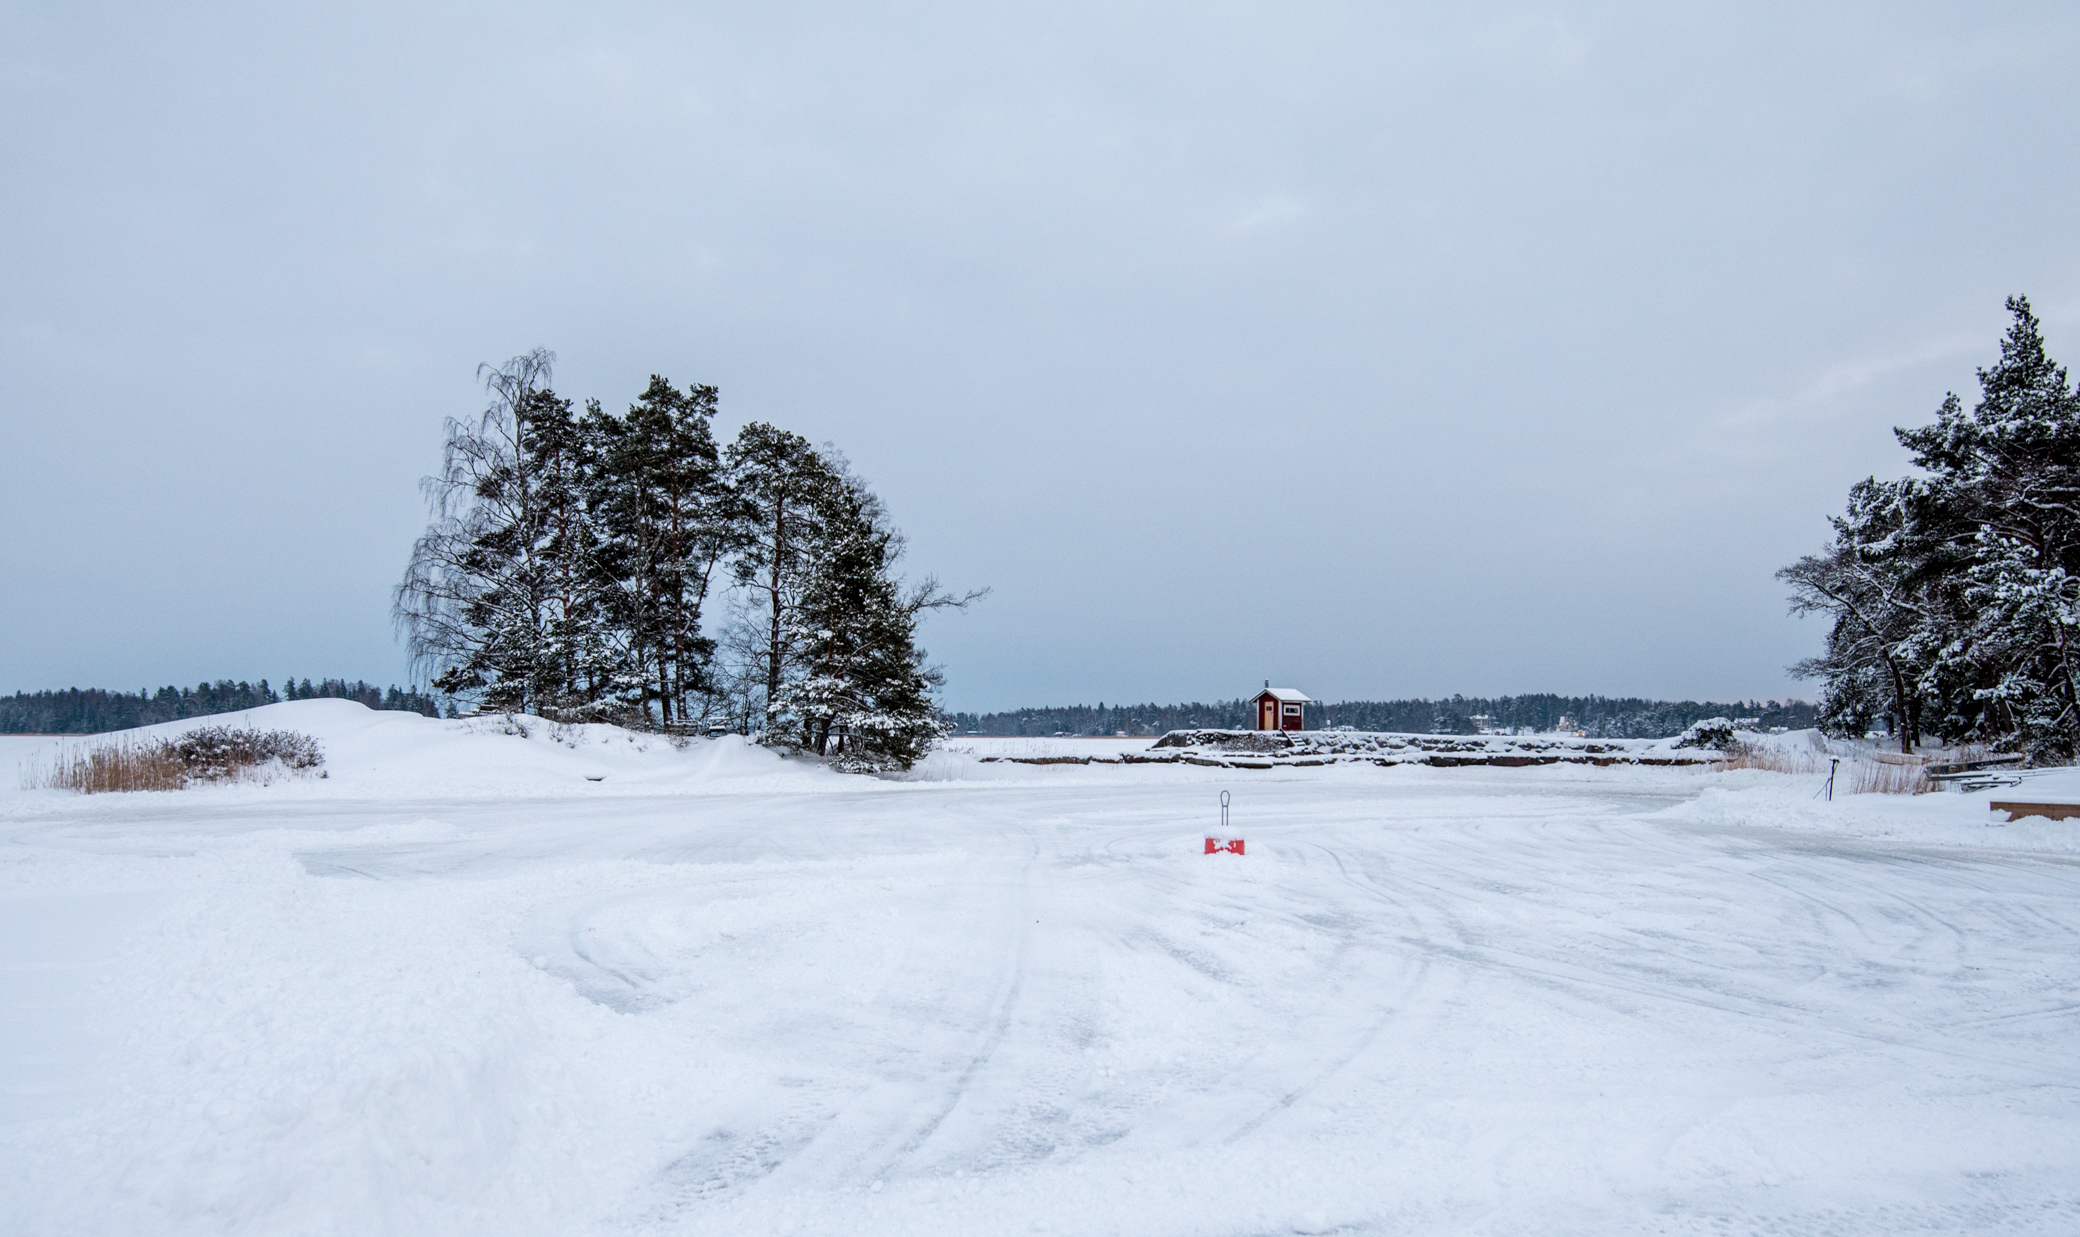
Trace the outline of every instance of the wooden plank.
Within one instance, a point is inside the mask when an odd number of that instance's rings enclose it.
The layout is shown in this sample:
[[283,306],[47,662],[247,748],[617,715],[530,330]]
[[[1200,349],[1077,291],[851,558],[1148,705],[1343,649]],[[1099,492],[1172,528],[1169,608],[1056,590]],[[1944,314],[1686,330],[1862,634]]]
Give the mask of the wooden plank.
[[2038,816],[2053,820],[2063,820],[2080,816],[2080,804],[2040,803],[2005,801],[1995,801],[1990,804],[1990,810],[2008,812],[2010,822],[2029,816]]

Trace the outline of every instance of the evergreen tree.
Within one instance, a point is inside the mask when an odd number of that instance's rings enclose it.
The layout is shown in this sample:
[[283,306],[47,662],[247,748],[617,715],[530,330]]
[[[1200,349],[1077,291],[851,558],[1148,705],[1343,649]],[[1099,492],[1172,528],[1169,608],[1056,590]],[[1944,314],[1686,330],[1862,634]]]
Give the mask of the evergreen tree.
[[1961,584],[1953,635],[1939,643],[1938,669],[1957,697],[1945,728],[1957,737],[2002,739],[2045,759],[2069,758],[2080,749],[2080,609],[2080,395],[2046,351],[2038,322],[2024,297],[2006,303],[2013,319],[1996,366],[1978,371],[1982,397],[1968,414],[1955,394],[1946,399],[1933,425],[1897,432],[1918,465],[1934,475],[1933,492],[1951,531],[1952,551],[1945,565]]
[[881,503],[838,459],[832,465],[831,483],[821,491],[815,538],[806,551],[801,594],[787,619],[786,645],[799,660],[801,674],[786,679],[774,694],[768,712],[771,729],[851,770],[909,768],[943,731],[931,693],[943,683],[943,674],[928,666],[915,641],[917,618],[928,609],[965,605],[982,594],[957,599],[941,592],[931,578],[906,591],[893,569],[902,551],[901,537],[888,524]]
[[1793,586],[1792,612],[1832,614],[1825,654],[1792,667],[1795,674],[1823,680],[1822,725],[1835,733],[1863,735],[1877,717],[1885,717],[1906,752],[1918,741],[1935,653],[1929,634],[1942,628],[1941,586],[1948,539],[1939,519],[1931,519],[1932,506],[1926,486],[1916,481],[1880,482],[1872,477],[1852,487],[1847,514],[1832,519],[1836,540],[1822,555],[1804,557],[1777,574]]
[[1835,617],[1825,654],[1793,669],[1824,681],[1829,727],[1856,734],[1882,711],[1907,750],[1926,732],[1950,742],[1976,740],[2025,750],[2039,760],[2070,760],[2080,749],[2080,446],[2080,396],[2046,352],[2038,323],[2025,298],[2007,301],[2012,320],[1996,366],[1978,371],[1982,397],[1969,412],[1954,393],[1946,398],[1933,425],[1895,431],[1928,479],[1858,483],[1828,552],[1799,561],[1778,574],[1793,584],[1793,612],[1825,612]]
[[652,717],[658,639],[652,595],[660,553],[654,521],[646,520],[640,494],[632,493],[653,468],[648,442],[628,429],[625,419],[608,414],[596,400],[589,401],[582,424],[589,447],[585,510],[593,541],[584,580],[594,619],[579,670],[587,686],[592,714],[631,725],[646,725]]
[[744,426],[727,451],[727,463],[745,522],[741,548],[731,567],[735,585],[755,597],[756,615],[746,615],[746,638],[739,641],[743,685],[758,693],[756,713],[770,716],[788,679],[796,672],[794,611],[802,596],[809,557],[822,534],[821,519],[829,508],[837,477],[806,439],[762,422]]
[[597,698],[595,670],[600,616],[595,587],[597,538],[584,500],[595,448],[587,423],[574,414],[571,401],[543,388],[524,400],[521,441],[525,475],[533,489],[528,520],[528,573],[538,581],[538,631],[532,635],[528,692],[535,712],[555,716],[583,716]]
[[667,380],[654,374],[646,391],[623,418],[605,417],[595,408],[589,420],[599,444],[591,485],[591,510],[601,538],[600,572],[609,616],[626,637],[624,671],[618,680],[631,705],[646,716],[654,701],[662,725],[683,723],[705,709],[695,702],[713,694],[711,665],[716,643],[702,629],[703,610],[717,569],[745,537],[742,505],[728,483],[710,425],[717,410],[718,394],[713,386],[695,386],[682,393]]

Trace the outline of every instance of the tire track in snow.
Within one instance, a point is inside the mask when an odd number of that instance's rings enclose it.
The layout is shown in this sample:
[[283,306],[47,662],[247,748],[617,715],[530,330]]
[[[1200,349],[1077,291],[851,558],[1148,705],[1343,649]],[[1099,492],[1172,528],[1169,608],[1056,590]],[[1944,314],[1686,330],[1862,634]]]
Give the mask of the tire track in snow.
[[[1210,901],[1202,883],[1183,874],[1190,869],[1143,868],[1135,884],[1145,890],[1152,884],[1181,901],[1178,911],[1196,907],[1197,917],[1212,928],[1233,927],[1239,916],[1252,920],[1271,911],[1307,932],[1330,932],[1334,939],[1331,956],[1308,973],[1333,982],[1327,1008],[1358,993],[1378,1011],[1353,1033],[1344,1033],[1321,1066],[1322,1053],[1312,1053],[1298,1083],[1290,1083],[1238,1124],[1211,1112],[1207,1118],[1230,1131],[1215,1140],[1221,1146],[1239,1140],[1303,1100],[1362,1056],[1386,1028],[1409,1018],[1412,1010],[1436,1011],[1443,998],[1420,995],[1434,989],[1438,975],[1425,957],[1396,957],[1391,980],[1381,981],[1379,944],[1392,942],[1369,926],[1384,911],[1403,916],[1418,913],[1351,874],[1340,850],[1301,838],[1298,830],[1273,824],[1255,855],[1284,854],[1306,864],[1310,855],[1336,865],[1336,880],[1361,901],[1327,904],[1305,876],[1297,889],[1289,881],[1278,891],[1276,911],[1256,902],[1241,905],[1217,898]],[[1179,943],[1154,923],[1145,921],[1110,943],[1130,949],[1138,942],[1150,943],[1165,957],[1209,981],[1239,994],[1249,987],[1251,975],[1233,969],[1218,957]],[[1094,847],[1109,859],[1144,848],[1149,842],[1174,842],[1182,831],[1196,839],[1197,829],[1172,826],[1111,832]],[[1273,1025],[1290,1027],[1311,1021],[1323,1010],[1265,1010],[1267,1035]],[[1157,1083],[1157,1108],[1174,1110],[1181,1097],[1170,1091],[1175,1077]],[[1235,1089],[1227,1085],[1193,1090],[1202,1099],[1232,1110],[1233,1102],[1218,1099]],[[1271,1062],[1260,1056],[1251,1068],[1268,1068]],[[1301,989],[1314,992],[1318,984],[1311,978]],[[1176,915],[1168,913],[1156,922],[1171,923]]]
[[[1405,976],[1392,996],[1382,997],[1379,1012],[1351,1041],[1328,1062],[1222,1138],[1221,1145],[1233,1145],[1282,1114],[1340,1074],[1372,1046],[1388,1026],[1409,1016],[1409,1011],[1418,1005],[1416,998],[1432,978],[1429,959],[1416,958],[1413,973]],[[1374,903],[1393,905],[1377,888],[1352,876],[1340,852],[1319,842],[1300,842],[1303,847],[1327,857],[1336,867],[1339,880]],[[1347,937],[1340,951],[1360,948],[1353,939]]]
[[[1486,891],[1511,890],[1520,895],[1540,894],[1565,899],[1569,891],[1556,884],[1531,885],[1501,881],[1491,863],[1473,868],[1437,856],[1404,849],[1393,853],[1394,873],[1385,879],[1368,872],[1354,879],[1391,904],[1405,908],[1413,901],[1425,902],[1445,930],[1397,936],[1399,944],[1467,967],[1470,973],[1502,973],[1627,1016],[1640,1016],[1637,1005],[1594,995],[1598,991],[1687,1004],[1719,1015],[1762,1016],[1768,1006],[1789,1010],[1797,1007],[1733,992],[1696,993],[1695,977],[1666,968],[1646,968],[1631,958],[1660,956],[1661,951],[1651,948],[1621,950],[1627,957],[1618,964],[1638,977],[1615,975],[1600,967],[1616,961],[1608,953],[1586,962],[1530,954],[1486,939],[1494,933],[1476,932],[1453,908],[1457,905],[1486,905],[1490,899],[1465,893],[1468,888]],[[1470,842],[1443,832],[1429,843],[1465,852]],[[1413,865],[1454,879],[1449,883],[1423,879],[1406,870]],[[1569,802],[1585,820],[1555,823],[1595,823],[1593,813]],[[1493,848],[1485,848],[1479,854],[1492,860]]]
[[[1916,1035],[1836,1025],[1818,1008],[1750,987],[1745,969],[1668,948],[1688,941],[1684,934],[1656,934],[1630,924],[1608,940],[1567,934],[1593,951],[1567,958],[1510,948],[1493,940],[1494,929],[1475,929],[1454,913],[1454,906],[1492,901],[1469,890],[1500,890],[1508,900],[1563,904],[1578,898],[1583,880],[1551,879],[1550,872],[1568,873],[1586,845],[1621,861],[1618,870],[1645,872],[1707,863],[1706,886],[1737,882],[1754,872],[1733,873],[1723,864],[1740,856],[1699,854],[1694,831],[1632,826],[1613,833],[1602,804],[1529,804],[1517,817],[1543,812],[1549,818],[1529,822],[1577,827],[1543,846],[1498,848],[1444,832],[1377,856],[1392,875],[1357,878],[1333,847],[1322,847],[1346,882],[1365,888],[1371,902],[1426,919],[1428,927],[1399,935],[1396,943],[1452,964],[1460,973],[1508,975],[1572,999],[1584,999],[1633,1019],[1652,1019],[1651,1008],[1675,1002],[1738,1023],[1776,1026],[1838,1042],[1837,1052],[1858,1052],[1874,1046],[1984,1060],[1980,1050],[1933,1043]],[[1963,950],[1970,941],[1955,921],[1896,883],[1847,880],[1831,864],[1801,864],[1776,889],[1787,899],[1811,898],[1844,921],[1868,930],[1872,903],[1898,905],[1922,928],[1923,951],[1940,938]],[[1349,1068],[1394,1020],[1391,1011],[1369,1025],[1353,1046],[1231,1133],[1228,1142],[1246,1136]],[[1427,968],[1411,984],[1434,987],[1443,973]],[[1812,883],[1855,892],[1847,897],[1816,894]],[[1517,858],[1522,867],[1495,869],[1497,854]],[[2009,1059],[2016,1069],[2042,1069],[2039,1059]],[[1470,863],[1447,860],[1437,848],[1469,854]],[[1609,862],[1590,861],[1584,873],[1612,869]],[[1961,866],[1956,855],[1930,855],[1947,866]],[[1829,846],[1812,858],[1847,859]],[[1509,873],[1518,870],[1539,874],[1529,883]],[[1425,880],[1410,869],[1426,870],[1446,878]],[[1522,931],[1525,925],[1504,923],[1501,931]]]
[[719,1125],[703,1136],[695,1149],[679,1156],[657,1173],[650,1193],[665,1195],[641,1208],[645,1220],[654,1223],[683,1215],[697,1205],[738,1194],[767,1179],[815,1141],[834,1117],[826,1093],[810,1092],[742,1134],[730,1123]]
[[[1921,939],[1900,947],[1916,955],[1926,953],[1923,942],[1939,932],[1952,942],[1952,956],[1947,966],[1933,959],[1907,967],[1889,961],[1884,965],[1926,985],[1958,985],[1968,983],[1984,961],[1987,949],[2000,942],[1969,931],[1954,917],[1938,912],[1926,899],[1902,890],[1897,881],[1885,881],[1861,874],[1863,866],[1873,861],[1909,865],[1917,873],[1944,872],[1973,887],[1983,898],[1993,898],[1972,876],[1972,865],[1950,855],[1844,854],[1846,872],[1837,874],[1830,886],[1856,888],[1875,901],[1882,900],[1907,908],[1923,929]],[[2013,1027],[2080,1014],[2080,1003],[2068,1003],[1925,1023],[1926,1031],[1939,1034]],[[2015,1068],[2031,1068],[2042,1063],[1998,1052],[1980,1040],[1962,1048],[1941,1046],[1925,1038],[1906,1046],[1956,1059],[2001,1060]],[[2032,907],[2024,918],[2031,927],[2053,926],[2061,936],[2074,936],[2072,925],[2051,919]],[[1801,893],[1788,880],[1766,879],[1790,892]],[[2054,1056],[2064,1055],[2062,1044],[2045,1049]],[[1852,918],[1851,912],[1835,904],[1839,914]]]
[[567,944],[572,954],[593,969],[611,976],[625,986],[629,993],[629,1001],[621,1007],[621,1012],[631,1012],[631,1007],[642,995],[648,986],[626,972],[596,957],[584,940],[584,933],[591,930],[589,926],[573,922],[567,933]]
[[[1500,972],[1631,1017],[1643,1016],[1641,1008],[1595,996],[1593,992],[1622,993],[1655,1002],[1688,1006],[1720,1015],[1840,1041],[1838,1052],[1863,1051],[1874,1045],[1974,1063],[1995,1061],[2020,1071],[2041,1070],[2043,1059],[2012,1056],[1982,1043],[1952,1045],[1896,1031],[1843,1025],[1819,1007],[1707,983],[1702,972],[1716,970],[1707,962],[1651,949],[1609,951],[1586,961],[1569,961],[1468,940],[1455,947],[1405,936],[1403,942],[1481,970]],[[1893,883],[1868,881],[1843,870],[1849,863],[1903,859],[1873,847],[1858,847],[1847,855],[1840,846],[1778,845],[1773,832],[1741,831],[1740,841],[1771,854],[1806,853],[1831,862],[1825,869],[1792,869],[1798,876],[1810,876],[1830,888],[1857,888],[1869,898],[1906,904],[1920,917],[1965,940],[1963,930],[1902,893]],[[1783,874],[1767,876],[1753,868],[1735,877],[1765,884],[1792,898],[1808,902],[1853,925],[1874,945],[1862,907],[1843,901],[1838,893],[1817,894]],[[1694,831],[1664,834],[1658,828],[1646,836],[1625,839],[1629,849],[1646,843],[1676,861],[1695,862],[1699,856],[1676,843]],[[1491,879],[1431,856],[1403,854],[1396,858],[1471,881]],[[1902,857],[1916,871],[1965,866],[1967,861],[1957,855],[1933,852]],[[1635,958],[1670,956],[1696,969],[1646,968]],[[1412,884],[1451,897],[1445,886],[1415,880]],[[1725,859],[1738,861],[1751,856],[1724,854]]]
[[988,1032],[975,1052],[970,1056],[934,1114],[886,1158],[875,1178],[885,1179],[926,1144],[962,1103],[979,1074],[990,1062],[1006,1039],[1025,979],[1031,940],[1031,925],[1027,922],[1031,904],[1031,875],[1040,853],[1040,844],[1030,828],[1015,825],[1024,836],[1029,850],[1019,870],[1016,904],[1019,926],[1016,944],[1010,952],[1011,962],[1008,978],[995,1005]]
[[[960,939],[1008,912],[1017,917],[1017,931],[998,953],[997,991],[987,1005],[981,1039],[960,1056],[958,1065],[926,1064],[923,1081],[952,1078],[931,1091],[930,1101],[910,1097],[920,1079],[899,1060],[878,1054],[874,1042],[826,1057],[818,1049],[842,1047],[859,1021],[833,1026],[821,1041],[807,1041],[794,1051],[814,1054],[802,1066],[813,1076],[762,1084],[753,1077],[734,1106],[736,1116],[724,1116],[661,1170],[625,1213],[647,1225],[669,1224],[699,1207],[763,1190],[790,1190],[806,1177],[824,1185],[847,1180],[856,1188],[905,1174],[909,1162],[963,1105],[1009,1035],[1024,984],[1031,929],[1031,873],[1041,850],[1032,830],[1013,816],[990,821],[999,836],[1023,839],[1015,876],[997,883],[1016,886],[1016,894],[976,903],[997,908],[985,917],[937,930],[939,941]],[[897,1024],[932,1009],[945,1015],[946,997],[964,988],[972,975],[963,969],[912,963],[910,976],[931,976],[940,987],[912,994],[892,1010]],[[729,838],[722,849],[736,862],[770,853],[758,838]],[[726,883],[772,878],[769,870],[752,877],[728,876]],[[870,862],[879,857],[852,850],[844,858]],[[785,1088],[783,1103],[772,1104],[774,1086]],[[870,1018],[871,1022],[887,1026],[888,1017]]]

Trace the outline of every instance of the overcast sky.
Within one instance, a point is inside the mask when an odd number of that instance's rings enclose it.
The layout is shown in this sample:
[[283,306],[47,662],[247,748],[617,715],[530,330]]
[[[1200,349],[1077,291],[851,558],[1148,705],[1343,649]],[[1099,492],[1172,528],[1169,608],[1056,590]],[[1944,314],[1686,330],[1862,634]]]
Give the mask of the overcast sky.
[[442,418],[482,406],[475,367],[545,344],[563,393],[625,406],[653,373],[721,386],[724,430],[766,419],[843,448],[910,536],[909,570],[994,595],[924,633],[956,708],[1234,697],[1269,677],[1325,699],[1559,691],[1689,698],[1810,694],[1783,667],[1819,648],[1821,624],[1787,618],[1774,569],[1821,544],[1852,480],[1906,468],[1888,427],[1921,422],[1996,356],[2006,294],[2032,296],[2056,357],[2080,362],[2080,5],[2045,5],[616,4],[426,4],[7,4],[0,46],[0,511],[0,690],[332,675],[406,681],[387,602],[425,513],[416,481],[437,466]]

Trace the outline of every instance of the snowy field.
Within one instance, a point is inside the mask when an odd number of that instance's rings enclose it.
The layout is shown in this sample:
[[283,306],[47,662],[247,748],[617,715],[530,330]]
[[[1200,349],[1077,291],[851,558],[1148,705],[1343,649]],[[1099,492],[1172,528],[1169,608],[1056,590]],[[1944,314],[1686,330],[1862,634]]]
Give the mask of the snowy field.
[[[2080,1233],[2080,822],[1988,826],[1987,795],[1814,799],[1817,778],[1657,769],[1026,767],[937,754],[905,782],[839,776],[725,739],[673,747],[608,729],[437,722],[326,701],[270,706],[249,719],[320,736],[329,777],[267,785],[86,798],[1,783],[0,1232],[50,1234],[1133,1234]],[[1226,788],[1246,855],[1199,853]],[[0,770],[48,755],[49,741],[5,740]]]

